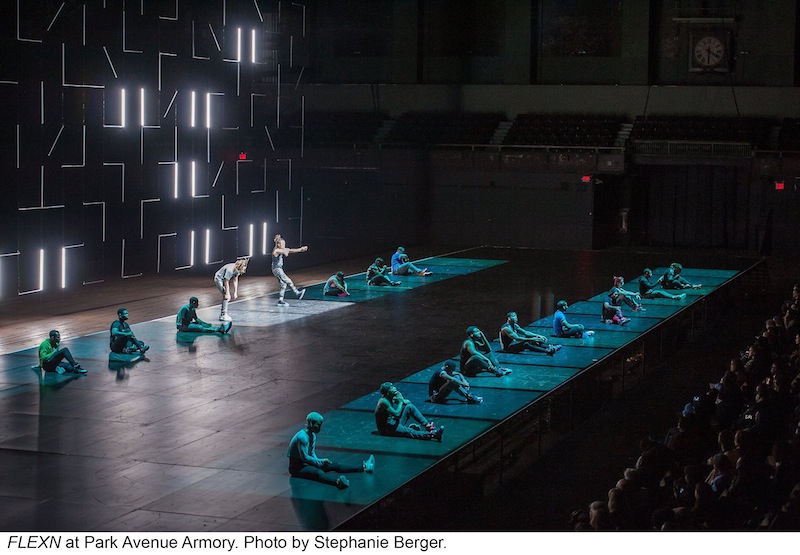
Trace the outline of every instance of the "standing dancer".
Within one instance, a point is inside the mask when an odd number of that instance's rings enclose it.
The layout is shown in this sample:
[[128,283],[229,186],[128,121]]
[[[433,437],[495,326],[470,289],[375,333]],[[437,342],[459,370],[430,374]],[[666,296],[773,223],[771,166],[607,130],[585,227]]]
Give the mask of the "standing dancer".
[[284,300],[286,290],[289,286],[298,297],[298,299],[302,299],[307,289],[299,290],[283,270],[284,262],[284,258],[292,254],[306,252],[309,246],[303,246],[299,248],[287,248],[285,240],[278,233],[274,238],[275,247],[272,253],[272,273],[278,280],[280,284],[279,298],[278,305],[284,305],[288,304]]
[[[249,260],[249,257],[238,257],[235,262],[226,264],[217,271],[214,277],[214,281],[217,287],[223,296],[219,321],[232,321],[227,312],[228,305],[230,300],[236,300],[238,296],[238,282],[239,276],[245,274]],[[231,284],[233,291],[231,295]]]

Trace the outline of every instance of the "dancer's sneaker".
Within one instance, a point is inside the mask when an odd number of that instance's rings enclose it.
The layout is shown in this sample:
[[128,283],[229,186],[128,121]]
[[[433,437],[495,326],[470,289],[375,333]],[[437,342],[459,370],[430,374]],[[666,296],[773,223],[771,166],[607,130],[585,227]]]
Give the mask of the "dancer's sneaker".
[[344,489],[348,488],[350,484],[348,480],[344,475],[340,475],[336,481],[336,484],[335,484],[338,489]]
[[278,305],[283,306],[287,305],[289,303],[287,303],[282,299],[280,299],[277,303]]
[[479,404],[483,402],[483,398],[478,396],[470,395],[467,398],[467,403],[470,404]]
[[371,473],[374,471],[375,465],[375,460],[374,455],[371,454],[363,463],[363,469],[365,473]]
[[66,371],[66,370],[63,366],[59,365],[57,365],[55,369],[56,373],[62,375],[60,374],[64,374]]
[[224,322],[228,322],[232,321],[232,318],[228,315],[224,313],[220,315],[219,320]]
[[300,291],[298,295],[298,300],[302,300],[306,292],[306,290],[305,288],[301,290]]
[[432,421],[430,421],[425,427],[429,432],[433,433],[436,429],[435,423]]
[[442,440],[444,430],[444,426],[442,426],[437,429],[431,432],[431,439],[441,442]]
[[584,335],[588,336],[586,337],[591,337],[595,335],[595,334],[594,330],[588,330],[584,332]]

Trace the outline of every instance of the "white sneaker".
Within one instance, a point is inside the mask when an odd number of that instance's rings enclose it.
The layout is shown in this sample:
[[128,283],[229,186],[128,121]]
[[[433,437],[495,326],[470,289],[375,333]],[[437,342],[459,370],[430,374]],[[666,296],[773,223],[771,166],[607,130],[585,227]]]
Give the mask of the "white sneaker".
[[306,292],[306,290],[305,288],[301,290],[300,291],[298,295],[298,300],[302,300]]
[[225,314],[221,314],[219,318],[219,320],[224,322],[228,322],[232,321],[232,319],[229,315]]
[[374,472],[375,464],[375,459],[373,455],[370,455],[368,459],[367,459],[363,462],[363,466],[364,472],[369,473],[370,473]]
[[584,333],[587,337],[591,337],[595,335],[595,332],[592,330],[587,330],[589,331],[585,331]]

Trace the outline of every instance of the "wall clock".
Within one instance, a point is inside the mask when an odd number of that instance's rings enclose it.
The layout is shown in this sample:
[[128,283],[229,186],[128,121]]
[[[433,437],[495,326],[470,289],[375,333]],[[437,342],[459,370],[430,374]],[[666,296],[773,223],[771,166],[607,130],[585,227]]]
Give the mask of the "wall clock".
[[692,34],[690,44],[690,71],[729,71],[729,49],[727,33],[723,31],[701,30],[695,30]]

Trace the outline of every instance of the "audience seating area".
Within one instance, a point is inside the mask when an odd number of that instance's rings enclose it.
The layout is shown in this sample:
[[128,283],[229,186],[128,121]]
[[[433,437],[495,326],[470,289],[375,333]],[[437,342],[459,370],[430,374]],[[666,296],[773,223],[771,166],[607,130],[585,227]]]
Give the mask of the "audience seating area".
[[341,112],[307,112],[302,127],[299,115],[292,116],[280,137],[285,141],[295,144],[299,144],[302,131],[304,144],[308,146],[342,146],[358,144],[370,144],[375,142],[377,133],[385,120],[390,118],[385,112],[363,112],[343,111]]
[[570,521],[575,530],[800,530],[800,325],[800,285],[795,285],[790,298],[780,307],[780,315],[768,320],[753,342],[732,358],[720,380],[695,396],[682,408],[676,428],[641,440],[636,466],[624,469],[619,481],[611,486],[607,499],[591,502],[586,510],[575,510]]
[[547,115],[529,113],[518,115],[514,120],[512,126],[503,141],[503,145],[544,145],[614,147],[614,141],[624,119],[619,117],[607,116],[565,115]]
[[498,113],[464,113],[460,112],[442,113],[407,112],[403,114],[398,118],[383,142],[391,144],[490,144],[494,133],[505,116]]
[[785,118],[782,123],[778,139],[779,149],[786,150],[800,151],[800,118]]
[[728,142],[749,142],[754,148],[763,149],[769,146],[770,135],[773,125],[771,120],[764,118],[739,118],[679,116],[666,116],[653,115],[649,116],[636,116],[630,138],[634,140],[666,140]]
[[290,115],[282,123],[282,129],[273,135],[279,145],[299,144],[302,136],[304,145],[311,147],[334,147],[375,144],[386,146],[477,145],[588,147],[601,148],[624,146],[627,141],[697,141],[723,143],[749,143],[755,150],[800,150],[800,118],[787,118],[780,123],[767,118],[707,117],[654,115],[637,116],[633,122],[623,116],[605,115],[547,114],[521,113],[510,122],[504,113],[433,112],[405,112],[395,118],[385,112],[334,111],[330,112],[307,112],[302,122],[299,114]]

